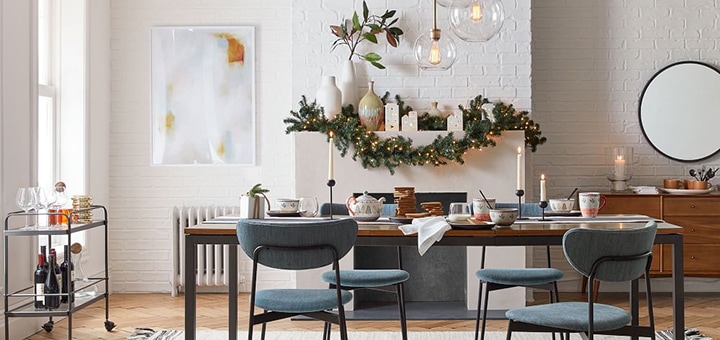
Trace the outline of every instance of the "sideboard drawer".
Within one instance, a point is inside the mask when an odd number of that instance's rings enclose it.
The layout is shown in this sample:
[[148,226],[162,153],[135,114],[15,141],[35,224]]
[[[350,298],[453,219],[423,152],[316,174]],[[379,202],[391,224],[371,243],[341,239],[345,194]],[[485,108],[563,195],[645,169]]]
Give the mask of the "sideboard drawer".
[[655,218],[661,218],[661,197],[656,195],[606,195],[607,201],[606,205],[601,209],[600,213],[605,214],[639,214],[649,216]]
[[717,261],[717,255],[720,251],[720,246],[714,245],[686,245],[684,251],[684,263],[685,273],[708,274],[716,274],[720,269],[720,261]]
[[720,197],[706,197],[702,199],[698,199],[697,197],[667,197],[667,195],[663,201],[663,216],[720,216]]
[[720,244],[720,218],[714,217],[684,217],[669,216],[664,220],[670,223],[680,226],[683,226],[684,243],[695,244],[706,244],[710,243],[715,244]]

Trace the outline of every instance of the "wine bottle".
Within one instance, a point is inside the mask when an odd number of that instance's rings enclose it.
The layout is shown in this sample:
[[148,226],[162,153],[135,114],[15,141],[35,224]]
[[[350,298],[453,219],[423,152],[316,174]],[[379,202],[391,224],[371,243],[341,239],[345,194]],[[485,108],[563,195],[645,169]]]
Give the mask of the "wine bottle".
[[58,277],[54,274],[58,266],[57,266],[55,257],[52,253],[49,257],[49,271],[45,281],[44,287],[45,301],[45,307],[49,309],[54,309],[59,308],[60,304],[60,296],[51,294],[60,294],[60,285],[58,279]]
[[38,262],[37,267],[34,273],[34,289],[35,299],[34,304],[35,308],[42,309],[45,307],[44,287],[46,279],[47,272],[45,268],[44,258],[44,254],[38,254]]
[[72,262],[71,263],[70,249],[69,245],[65,245],[64,261],[60,265],[61,277],[62,281],[61,290],[63,294],[68,294],[61,296],[61,302],[63,303],[74,302],[74,294],[71,293],[74,291],[74,266]]
[[[56,265],[54,271],[53,271],[56,277],[58,282],[61,283],[61,273],[59,265],[58,265],[56,261]],[[50,255],[54,257],[57,262],[57,255],[56,250],[53,248],[51,248],[50,251]],[[48,268],[48,272],[52,272],[49,270]]]
[[41,254],[43,258],[43,267],[46,273],[48,270],[48,268],[49,264],[47,260],[47,249],[45,245],[44,245],[42,246],[41,247]]

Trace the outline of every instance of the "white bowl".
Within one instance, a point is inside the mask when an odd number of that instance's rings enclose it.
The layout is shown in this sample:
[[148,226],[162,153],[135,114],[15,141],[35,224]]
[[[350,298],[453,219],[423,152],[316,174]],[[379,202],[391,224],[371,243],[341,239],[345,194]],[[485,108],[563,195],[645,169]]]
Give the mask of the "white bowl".
[[575,203],[574,199],[550,199],[550,207],[553,212],[559,212],[563,213],[570,212],[574,209]]
[[507,226],[511,225],[516,221],[518,214],[518,209],[514,208],[506,208],[502,209],[490,209],[489,213],[491,221],[497,225],[502,226]]

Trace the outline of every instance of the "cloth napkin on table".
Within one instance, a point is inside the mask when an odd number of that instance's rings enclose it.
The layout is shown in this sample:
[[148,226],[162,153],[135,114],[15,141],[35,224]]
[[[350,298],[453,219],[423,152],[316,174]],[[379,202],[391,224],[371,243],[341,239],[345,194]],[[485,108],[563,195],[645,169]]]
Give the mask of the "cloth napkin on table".
[[442,216],[433,216],[435,217],[413,218],[412,224],[402,225],[398,227],[405,235],[418,234],[418,251],[421,256],[436,242],[441,240],[445,232],[451,229],[451,227]]

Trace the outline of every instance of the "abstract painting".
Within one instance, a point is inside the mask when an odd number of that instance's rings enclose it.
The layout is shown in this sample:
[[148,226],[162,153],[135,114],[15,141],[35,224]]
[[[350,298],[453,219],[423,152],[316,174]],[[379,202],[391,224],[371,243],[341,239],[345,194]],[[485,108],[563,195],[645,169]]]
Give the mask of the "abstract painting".
[[151,29],[152,165],[221,164],[255,165],[255,47],[253,27],[225,27],[201,26],[197,27],[155,27]]

